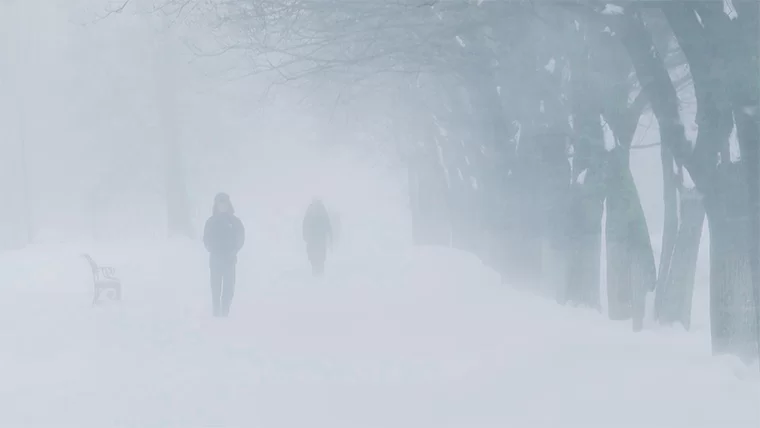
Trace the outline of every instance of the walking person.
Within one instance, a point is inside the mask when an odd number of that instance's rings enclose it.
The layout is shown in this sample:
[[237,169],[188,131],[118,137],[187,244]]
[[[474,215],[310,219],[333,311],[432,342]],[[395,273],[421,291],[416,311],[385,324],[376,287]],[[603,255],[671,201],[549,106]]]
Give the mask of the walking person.
[[318,199],[314,199],[309,206],[306,212],[303,222],[303,238],[306,244],[307,255],[312,267],[312,271],[313,275],[318,276],[323,274],[328,244],[332,245],[332,229],[328,213],[322,201]]
[[218,317],[226,317],[229,313],[231,302],[234,296],[236,277],[236,271],[237,255],[243,246],[245,239],[245,229],[240,219],[235,216],[234,209],[229,196],[225,193],[220,193],[215,196],[212,215],[205,223],[203,240],[205,247],[209,253],[209,261],[213,316]]

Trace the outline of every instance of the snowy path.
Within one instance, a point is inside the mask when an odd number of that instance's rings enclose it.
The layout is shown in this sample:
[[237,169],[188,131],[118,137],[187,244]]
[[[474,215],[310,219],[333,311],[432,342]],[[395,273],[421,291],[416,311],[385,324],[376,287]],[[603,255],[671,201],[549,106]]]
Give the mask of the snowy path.
[[102,255],[107,261],[115,259],[126,284],[125,301],[119,306],[88,308],[89,288],[86,268],[73,251],[24,252],[0,257],[3,282],[0,292],[0,426],[309,427],[663,427],[760,427],[760,376],[730,359],[710,358],[708,340],[701,334],[685,334],[669,330],[649,330],[634,336],[626,325],[607,322],[597,314],[559,307],[542,299],[501,287],[496,277],[469,257],[438,250],[418,250],[370,264],[347,260],[337,262],[323,281],[313,281],[302,267],[293,269],[241,267],[241,282],[230,319],[212,319],[208,314],[205,259],[199,251],[154,248],[150,254],[137,256],[137,251]]

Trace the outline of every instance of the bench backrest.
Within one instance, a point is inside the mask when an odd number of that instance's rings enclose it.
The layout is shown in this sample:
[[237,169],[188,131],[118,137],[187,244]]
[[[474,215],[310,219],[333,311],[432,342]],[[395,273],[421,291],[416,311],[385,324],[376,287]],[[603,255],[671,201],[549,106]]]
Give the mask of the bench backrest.
[[99,267],[92,257],[87,254],[82,254],[82,257],[86,259],[90,266],[92,271],[93,277],[98,278],[100,272]]

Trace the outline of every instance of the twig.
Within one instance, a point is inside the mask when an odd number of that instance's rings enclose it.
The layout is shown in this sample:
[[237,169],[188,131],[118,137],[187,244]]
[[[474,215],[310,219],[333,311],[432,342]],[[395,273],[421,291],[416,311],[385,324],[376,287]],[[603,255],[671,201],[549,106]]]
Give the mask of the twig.
[[124,0],[124,2],[118,7],[114,9],[107,11],[105,15],[97,17],[93,20],[93,23],[95,23],[103,20],[107,18],[113,14],[117,14],[122,13],[129,4],[130,4],[131,0]]

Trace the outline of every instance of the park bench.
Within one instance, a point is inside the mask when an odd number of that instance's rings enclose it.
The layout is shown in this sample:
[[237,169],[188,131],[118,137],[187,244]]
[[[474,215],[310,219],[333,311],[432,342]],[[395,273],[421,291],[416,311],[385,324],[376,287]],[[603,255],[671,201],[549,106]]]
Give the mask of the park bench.
[[98,301],[102,292],[108,292],[108,296],[113,300],[121,300],[121,282],[116,276],[116,271],[114,267],[99,266],[91,256],[87,254],[83,254],[82,257],[86,259],[90,266],[92,273],[94,285],[94,294],[92,302],[94,306]]

